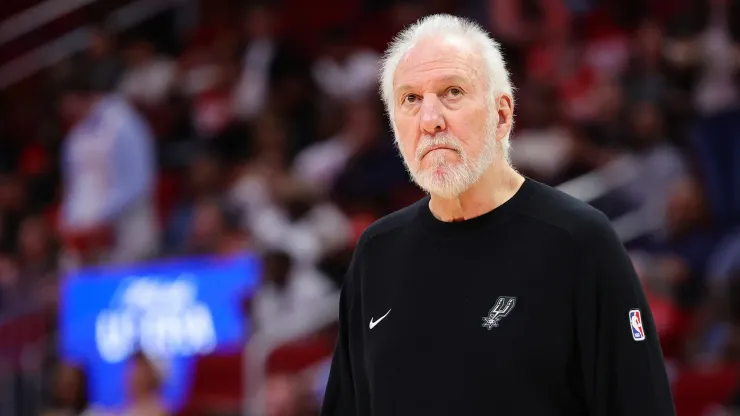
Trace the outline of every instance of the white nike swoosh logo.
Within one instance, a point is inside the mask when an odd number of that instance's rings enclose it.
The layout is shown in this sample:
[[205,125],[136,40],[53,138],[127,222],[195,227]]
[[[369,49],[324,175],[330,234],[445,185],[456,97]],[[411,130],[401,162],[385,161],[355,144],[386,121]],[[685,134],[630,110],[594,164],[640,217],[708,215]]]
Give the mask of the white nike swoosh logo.
[[373,320],[372,316],[369,324],[369,328],[372,329],[380,322],[389,314],[391,310],[389,308],[389,310],[386,314],[381,317],[376,321],[373,321]]

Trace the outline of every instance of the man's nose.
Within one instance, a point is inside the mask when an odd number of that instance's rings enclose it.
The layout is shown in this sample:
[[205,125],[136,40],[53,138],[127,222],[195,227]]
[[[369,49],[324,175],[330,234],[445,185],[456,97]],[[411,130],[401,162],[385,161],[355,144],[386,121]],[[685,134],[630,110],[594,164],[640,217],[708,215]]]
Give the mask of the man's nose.
[[429,134],[434,134],[446,129],[446,126],[442,111],[442,106],[438,98],[435,94],[427,94],[423,99],[420,111],[420,128],[425,132]]

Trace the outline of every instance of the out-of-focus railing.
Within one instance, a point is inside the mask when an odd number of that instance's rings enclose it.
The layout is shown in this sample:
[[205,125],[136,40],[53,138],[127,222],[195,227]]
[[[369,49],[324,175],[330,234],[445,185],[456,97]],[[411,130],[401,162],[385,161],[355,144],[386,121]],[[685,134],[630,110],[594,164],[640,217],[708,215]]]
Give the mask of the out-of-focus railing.
[[[82,50],[90,43],[90,33],[87,27],[81,26],[55,39],[8,62],[0,68],[0,89],[8,87],[42,70],[60,62],[64,59]],[[0,24],[0,45],[37,28],[51,20],[71,11],[91,3],[97,0],[78,0],[71,2],[64,0],[51,0],[10,18]],[[136,0],[110,13],[107,19],[108,29],[115,33],[121,32],[170,8],[189,6],[189,9],[197,9],[198,0]]]
[[4,20],[0,25],[0,44],[4,44],[41,27],[75,10],[99,0],[48,0],[33,6]]

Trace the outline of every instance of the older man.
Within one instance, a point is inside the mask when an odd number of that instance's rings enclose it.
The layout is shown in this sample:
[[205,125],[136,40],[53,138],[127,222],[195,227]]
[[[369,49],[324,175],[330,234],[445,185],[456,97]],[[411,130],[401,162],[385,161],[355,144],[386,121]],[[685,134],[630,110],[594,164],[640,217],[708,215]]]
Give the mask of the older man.
[[675,412],[652,316],[631,262],[605,216],[586,204],[518,174],[508,163],[507,155],[513,119],[512,87],[498,45],[474,24],[445,14],[426,17],[400,34],[390,46],[383,59],[382,92],[400,152],[414,181],[430,196],[373,224],[362,236],[346,279],[340,302],[340,331],[323,408],[323,416],[376,415],[410,415],[665,416]]

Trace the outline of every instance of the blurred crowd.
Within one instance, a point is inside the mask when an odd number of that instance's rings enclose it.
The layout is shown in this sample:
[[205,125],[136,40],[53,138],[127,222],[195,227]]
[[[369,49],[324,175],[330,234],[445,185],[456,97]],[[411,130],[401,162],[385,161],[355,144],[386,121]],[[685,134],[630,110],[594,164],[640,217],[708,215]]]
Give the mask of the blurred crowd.
[[[357,237],[375,219],[414,201],[422,195],[408,180],[377,94],[378,61],[388,40],[404,26],[429,13],[450,12],[478,20],[501,44],[516,88],[512,162],[521,172],[538,181],[574,190],[610,216],[629,249],[649,297],[673,381],[677,406],[688,416],[714,405],[716,414],[729,414],[740,402],[740,304],[736,298],[740,289],[740,2],[734,0],[632,1],[599,0],[381,1],[327,1],[326,6],[306,6],[297,1],[257,2],[202,1],[198,26],[181,34],[163,29],[160,21],[115,34],[98,15],[87,50],[46,70],[23,95],[6,93],[0,101],[0,313],[10,317],[32,308],[44,308],[51,325],[36,366],[48,382],[30,400],[42,399],[25,414],[80,414],[87,407],[84,370],[59,361],[54,353],[54,318],[60,279],[76,268],[194,255],[225,255],[253,250],[263,258],[262,282],[255,296],[243,302],[255,330],[282,325],[285,314],[303,315],[317,302],[339,289]],[[270,416],[317,415],[328,355],[305,372],[274,371],[264,384]],[[130,415],[160,414],[155,371],[145,356],[132,357]],[[325,342],[334,342],[331,328],[316,332]]]

